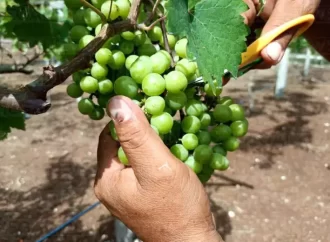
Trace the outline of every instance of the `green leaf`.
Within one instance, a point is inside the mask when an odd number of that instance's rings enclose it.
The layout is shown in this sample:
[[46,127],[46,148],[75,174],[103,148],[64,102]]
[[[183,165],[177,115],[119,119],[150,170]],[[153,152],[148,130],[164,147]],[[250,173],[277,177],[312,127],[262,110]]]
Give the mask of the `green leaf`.
[[202,0],[188,0],[188,10],[190,10],[194,8],[197,3],[201,1]]
[[2,140],[6,138],[8,134],[9,133],[10,133],[12,128],[20,129],[21,130],[25,130],[25,118],[23,113],[18,111],[15,111],[3,108],[0,107],[0,140]]
[[168,31],[181,37],[187,36],[188,44],[187,50],[189,58],[196,58],[197,63],[204,80],[209,82],[212,87],[214,86],[212,79],[216,79],[221,86],[222,77],[226,70],[230,72],[235,77],[237,77],[239,66],[241,62],[241,55],[246,49],[246,37],[249,32],[247,27],[241,14],[248,9],[247,5],[241,0],[206,0],[198,2],[195,6],[194,14],[188,13],[188,0],[169,0],[166,6],[167,10],[167,25]]

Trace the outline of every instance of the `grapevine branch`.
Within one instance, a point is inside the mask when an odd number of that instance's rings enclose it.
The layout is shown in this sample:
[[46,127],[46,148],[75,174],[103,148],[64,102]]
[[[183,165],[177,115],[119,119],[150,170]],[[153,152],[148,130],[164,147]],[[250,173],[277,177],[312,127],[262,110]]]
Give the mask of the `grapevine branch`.
[[17,87],[10,87],[0,83],[0,107],[4,107],[12,110],[23,111],[29,114],[40,114],[48,111],[52,104],[47,99],[47,95],[48,91],[64,82],[69,76],[78,71],[88,67],[95,54],[105,43],[109,38],[121,32],[136,29],[137,23],[137,19],[141,2],[141,0],[134,0],[132,4],[128,19],[111,24],[105,24],[99,34],[69,62],[57,67],[49,66],[43,68],[43,73],[34,81],[26,85],[22,85]]

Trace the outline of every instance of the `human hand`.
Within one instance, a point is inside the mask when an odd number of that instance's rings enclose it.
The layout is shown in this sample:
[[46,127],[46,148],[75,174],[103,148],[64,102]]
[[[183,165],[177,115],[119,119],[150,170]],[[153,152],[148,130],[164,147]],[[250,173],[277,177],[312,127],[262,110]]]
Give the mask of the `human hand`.
[[222,241],[214,226],[210,209],[209,199],[200,181],[193,171],[173,156],[156,133],[150,126],[145,116],[139,107],[126,97],[116,96],[110,102],[108,108],[109,113],[114,123],[119,140],[130,163],[131,168],[125,168],[119,161],[117,156],[118,144],[110,137],[107,125],[100,136],[97,156],[98,166],[95,182],[95,193],[98,199],[106,206],[113,216],[117,217],[141,239],[145,242],[174,242],[178,241],[215,242]]
[[[266,4],[265,4],[260,16],[266,23],[262,30],[261,36],[271,31],[277,27],[295,18],[308,14],[314,14],[319,6],[321,0],[297,0],[293,1],[283,0],[266,0]],[[259,67],[263,68],[267,68],[280,62],[285,52],[285,51],[295,34],[297,29],[292,29],[283,34],[272,42],[261,52],[261,56],[264,60],[264,63]]]

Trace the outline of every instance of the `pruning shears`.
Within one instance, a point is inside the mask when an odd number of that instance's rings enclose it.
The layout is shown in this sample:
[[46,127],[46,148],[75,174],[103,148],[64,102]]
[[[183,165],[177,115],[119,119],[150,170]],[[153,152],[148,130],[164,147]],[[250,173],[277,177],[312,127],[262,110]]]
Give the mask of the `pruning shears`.
[[[315,19],[313,14],[306,14],[308,15],[301,16],[283,24],[266,34],[260,37],[251,44],[247,48],[246,52],[242,53],[242,59],[241,64],[239,68],[238,76],[241,76],[253,68],[257,65],[263,62],[263,60],[260,56],[261,51],[271,42],[282,34],[291,29],[298,28],[294,37],[295,38],[303,34],[314,22]],[[230,80],[232,76],[229,72],[222,77],[223,86],[227,84]]]

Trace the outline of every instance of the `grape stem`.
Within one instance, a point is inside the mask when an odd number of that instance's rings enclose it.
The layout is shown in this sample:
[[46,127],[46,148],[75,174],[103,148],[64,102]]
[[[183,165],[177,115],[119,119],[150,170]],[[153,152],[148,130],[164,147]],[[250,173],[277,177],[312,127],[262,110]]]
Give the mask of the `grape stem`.
[[171,58],[171,66],[173,69],[175,65],[172,51],[171,51],[168,40],[166,28],[164,19],[163,21],[160,22],[161,24],[162,33],[164,41],[164,46],[166,51],[170,54]]
[[[107,19],[105,15],[98,9],[91,4],[85,0],[80,0],[80,1],[85,7],[89,8],[99,15],[101,18],[103,24],[106,24],[107,23]],[[112,4],[112,1],[111,2]]]
[[162,16],[162,17],[156,20],[148,26],[147,27],[145,23],[138,24],[138,29],[146,31],[149,31],[156,26],[156,24],[166,19],[166,16]]
[[113,1],[111,0],[110,3],[110,9],[108,14],[108,18],[109,20],[112,10]]
[[47,112],[51,106],[50,100],[47,99],[47,95],[48,91],[64,82],[70,76],[77,71],[82,70],[89,66],[91,61],[94,57],[95,53],[104,45],[109,38],[117,34],[127,31],[135,30],[137,27],[137,21],[140,5],[142,0],[133,0],[130,12],[127,20],[125,20],[113,23],[106,23],[102,28],[99,34],[83,49],[71,60],[68,62],[56,67],[50,66],[43,67],[43,73],[34,81],[25,85],[13,86],[9,86],[6,84],[0,84],[0,107],[2,107],[13,110],[22,111],[28,114],[39,114]]

